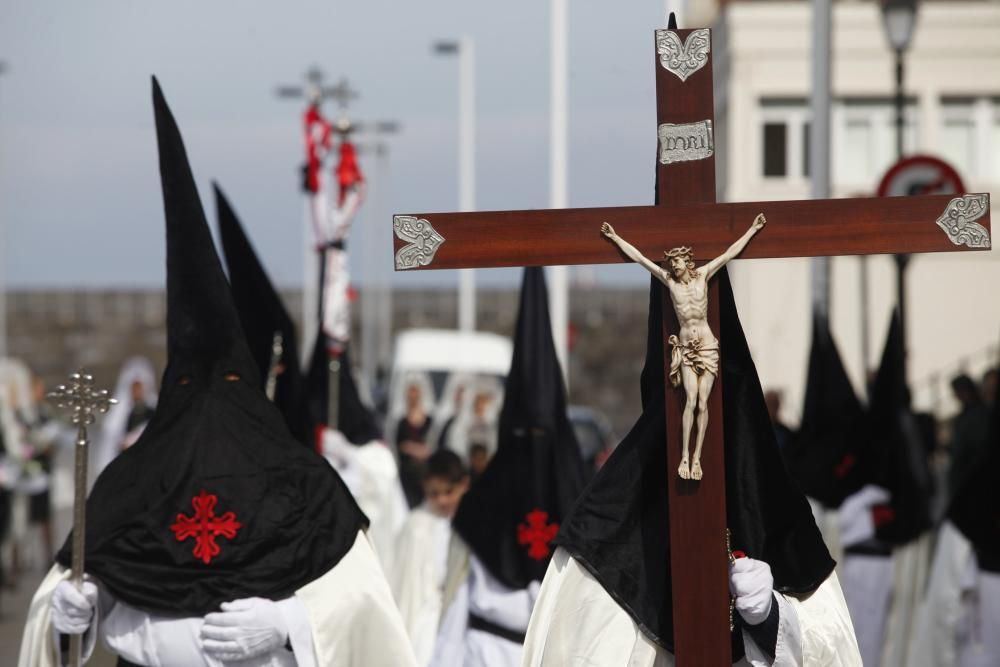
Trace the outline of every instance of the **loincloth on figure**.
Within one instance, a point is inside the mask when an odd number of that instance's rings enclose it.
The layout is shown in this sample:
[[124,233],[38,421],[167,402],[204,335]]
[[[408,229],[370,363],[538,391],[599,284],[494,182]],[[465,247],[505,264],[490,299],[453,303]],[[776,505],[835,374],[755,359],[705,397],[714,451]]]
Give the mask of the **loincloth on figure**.
[[681,366],[683,365],[693,369],[699,377],[707,372],[714,376],[718,376],[719,356],[719,349],[718,344],[704,345],[701,339],[694,339],[682,344],[676,335],[670,335],[667,342],[671,345],[671,361],[669,375],[672,386],[676,387],[681,384]]

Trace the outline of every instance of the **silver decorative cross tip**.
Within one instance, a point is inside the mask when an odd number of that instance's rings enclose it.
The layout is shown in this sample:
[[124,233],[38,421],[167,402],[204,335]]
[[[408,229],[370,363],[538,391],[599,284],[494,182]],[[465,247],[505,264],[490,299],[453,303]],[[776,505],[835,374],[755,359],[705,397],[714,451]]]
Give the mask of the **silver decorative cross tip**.
[[964,245],[971,248],[991,248],[991,242],[988,230],[976,221],[985,216],[990,209],[989,194],[965,194],[950,200],[945,210],[935,223],[943,230],[955,245]]
[[70,411],[70,420],[73,425],[84,427],[94,423],[97,415],[107,412],[110,407],[118,401],[111,398],[108,391],[104,389],[95,389],[93,375],[81,371],[70,374],[68,383],[58,385],[55,390],[49,393],[48,397],[53,400],[56,406]]
[[395,270],[404,270],[428,266],[432,261],[438,249],[445,242],[445,238],[434,229],[428,220],[406,215],[396,215],[393,219],[394,232],[396,237],[407,243],[395,255]]
[[656,31],[657,51],[660,63],[664,68],[678,77],[682,82],[686,82],[687,78],[702,68],[708,63],[711,46],[710,30],[706,29],[693,30],[683,42],[675,31],[662,29]]

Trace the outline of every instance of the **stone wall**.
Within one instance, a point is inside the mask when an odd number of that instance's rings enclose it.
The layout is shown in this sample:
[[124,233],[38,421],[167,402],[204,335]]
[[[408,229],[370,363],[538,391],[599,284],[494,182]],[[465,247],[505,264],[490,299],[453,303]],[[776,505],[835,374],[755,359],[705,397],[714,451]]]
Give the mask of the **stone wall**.
[[[161,290],[61,291],[12,291],[7,296],[8,349],[11,356],[19,357],[51,384],[61,381],[69,371],[83,365],[91,371],[103,386],[113,387],[121,363],[132,354],[149,357],[161,370],[165,361],[165,296]],[[638,381],[644,354],[647,313],[647,292],[643,289],[574,289],[571,299],[572,346],[569,369],[571,402],[595,407],[605,412],[620,435],[627,431],[638,412],[639,398]],[[395,290],[392,294],[392,335],[403,329],[415,327],[450,328],[456,326],[456,293],[452,290]],[[509,336],[513,332],[518,302],[517,290],[479,290],[476,321],[479,329]],[[362,359],[364,342],[358,329],[366,295],[362,292],[354,309],[354,360]],[[283,292],[291,313],[301,314],[301,294],[297,291]]]

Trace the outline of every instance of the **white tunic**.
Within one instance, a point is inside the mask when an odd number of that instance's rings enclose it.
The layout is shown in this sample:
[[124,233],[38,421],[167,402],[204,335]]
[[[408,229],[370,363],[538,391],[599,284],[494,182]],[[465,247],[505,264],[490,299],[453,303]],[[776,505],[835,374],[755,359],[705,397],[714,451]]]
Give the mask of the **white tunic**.
[[391,451],[382,441],[374,440],[363,445],[355,445],[347,441],[339,431],[325,428],[322,443],[324,456],[341,477],[370,522],[367,534],[377,554],[385,572],[392,572],[397,537],[406,519],[408,508],[399,481],[397,464]]
[[1000,665],[1000,575],[980,570],[971,544],[951,522],[945,522],[940,531],[925,599],[920,611],[910,650],[913,667],[980,667]]
[[[295,655],[282,648],[257,660],[239,662],[240,667],[283,667],[287,665],[306,667],[407,667],[416,665],[402,623],[375,555],[363,532],[359,532],[353,547],[332,570],[297,591],[293,597],[279,604],[289,630],[289,639]],[[135,663],[158,667],[218,667],[222,664],[202,654],[198,639],[203,617],[169,617],[147,613],[115,600],[102,600],[98,607],[97,634],[111,651]],[[43,582],[32,600],[22,642],[18,667],[57,667],[58,663],[51,625],[51,595],[59,581],[68,576],[68,571],[56,566]]]
[[[907,667],[912,663],[908,649],[915,626],[917,611],[927,578],[931,535],[927,534],[894,548],[890,556],[845,553],[839,567],[845,598],[856,628],[858,644],[865,664],[886,667]],[[876,535],[871,506],[889,500],[889,493],[877,487],[867,486],[843,502],[838,514],[839,538],[845,548],[865,541]]]
[[[645,636],[626,611],[620,607],[591,574],[562,548],[558,548],[549,565],[527,633],[522,664],[526,667],[622,667],[673,667],[673,656]],[[850,619],[835,572],[809,597],[801,599],[792,596],[776,595],[780,617],[775,661],[771,662],[745,633],[744,640],[747,657],[737,665],[788,667],[798,665],[844,667],[861,665]]]
[[523,648],[521,644],[482,630],[469,629],[468,623],[470,612],[511,631],[523,632],[527,629],[540,586],[534,581],[525,589],[510,589],[495,579],[473,554],[468,559],[468,575],[449,604],[442,619],[434,654],[431,664],[435,667],[517,667],[521,665]]
[[442,611],[448,549],[451,536],[451,519],[437,516],[422,506],[412,510],[397,539],[395,564],[390,581],[395,599],[398,605],[420,667],[430,666]]

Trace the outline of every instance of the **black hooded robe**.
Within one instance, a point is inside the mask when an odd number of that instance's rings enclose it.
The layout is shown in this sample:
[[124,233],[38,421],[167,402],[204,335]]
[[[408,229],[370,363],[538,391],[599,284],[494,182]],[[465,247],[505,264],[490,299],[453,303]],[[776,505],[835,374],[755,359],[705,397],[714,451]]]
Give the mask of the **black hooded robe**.
[[552,541],[584,485],[584,465],[577,439],[568,418],[564,380],[553,342],[543,268],[527,267],[524,271],[511,365],[498,424],[498,444],[496,454],[462,500],[453,522],[454,536],[445,595],[446,611],[441,624],[439,647],[434,664],[497,667],[520,665],[522,642],[539,584],[552,554]]
[[[844,553],[840,575],[846,600],[855,622],[859,647],[865,664],[883,663],[889,667],[908,664],[907,645],[922,598],[925,574],[923,565],[929,557],[930,497],[930,477],[923,435],[911,409],[905,375],[901,324],[897,313],[892,317],[880,365],[872,388],[867,431],[869,438],[860,454],[861,490],[844,501],[840,507],[841,541]],[[868,539],[850,538],[860,521],[870,521],[875,533]],[[871,503],[862,500],[874,490],[881,489],[888,493],[888,501]]]
[[[206,614],[217,611],[223,602],[252,597],[266,598],[308,617],[287,621],[290,644],[301,662],[328,665],[413,665],[412,651],[375,554],[363,532],[368,522],[335,471],[316,453],[296,443],[279,411],[265,396],[205,219],[178,127],[155,80],[153,90],[167,233],[167,328],[168,360],[156,413],[137,442],[103,470],[87,500],[85,569],[102,591],[91,639],[97,634],[127,663],[143,664],[150,654],[164,667],[189,667],[204,660],[198,633]],[[47,667],[58,663],[50,626],[51,595],[67,573],[73,536],[69,537],[31,603],[19,667]]]
[[[641,382],[643,411],[638,421],[583,493],[555,539],[558,548],[543,584],[525,644],[526,665],[571,664],[577,655],[588,655],[592,665],[651,665],[672,651],[673,636],[668,499],[664,477],[666,466],[661,284],[652,280],[647,351]],[[811,633],[802,633],[804,651],[814,656],[832,649],[850,658],[857,650],[849,617],[833,571],[834,565],[813,520],[807,500],[788,478],[777,447],[757,374],[737,315],[727,271],[718,273],[721,314],[721,369],[723,380],[728,523],[733,535],[733,547],[771,566],[778,608],[795,607],[799,624],[809,624]],[[739,660],[747,646],[738,620],[732,639],[734,663]]]

